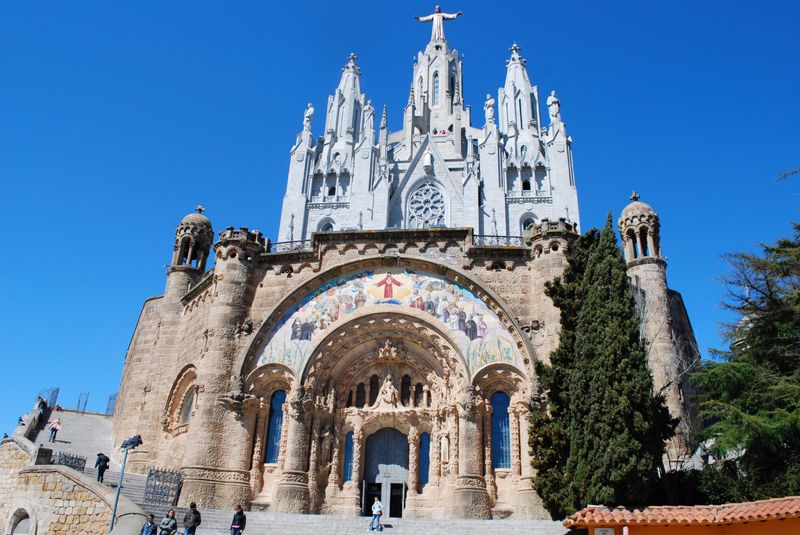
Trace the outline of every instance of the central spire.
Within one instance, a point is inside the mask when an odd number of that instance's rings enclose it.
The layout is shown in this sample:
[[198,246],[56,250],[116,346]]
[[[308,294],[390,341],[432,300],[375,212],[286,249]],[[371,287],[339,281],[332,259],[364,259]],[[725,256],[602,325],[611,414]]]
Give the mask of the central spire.
[[446,13],[442,12],[441,7],[437,5],[435,8],[434,13],[426,16],[416,16],[415,19],[421,22],[432,22],[432,26],[431,41],[445,41],[444,28],[444,20],[453,20],[459,17],[463,13],[460,11],[453,13]]

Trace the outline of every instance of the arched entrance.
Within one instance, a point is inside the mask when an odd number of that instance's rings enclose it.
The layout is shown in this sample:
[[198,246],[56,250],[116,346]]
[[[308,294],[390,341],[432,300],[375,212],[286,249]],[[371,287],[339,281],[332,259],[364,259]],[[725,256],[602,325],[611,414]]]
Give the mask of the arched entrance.
[[376,495],[384,505],[384,515],[390,517],[402,517],[408,480],[409,449],[407,436],[394,428],[383,428],[366,438],[365,466],[362,497],[364,498],[363,514],[367,515],[371,513],[371,507]]

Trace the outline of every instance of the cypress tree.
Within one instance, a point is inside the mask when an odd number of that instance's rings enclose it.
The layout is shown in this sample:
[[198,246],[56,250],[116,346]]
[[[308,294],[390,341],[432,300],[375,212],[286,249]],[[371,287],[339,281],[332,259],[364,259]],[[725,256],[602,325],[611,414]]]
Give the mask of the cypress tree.
[[560,310],[561,322],[559,346],[550,356],[550,366],[538,361],[536,366],[541,388],[545,394],[539,410],[532,413],[529,443],[531,450],[532,465],[538,471],[534,485],[545,506],[554,518],[562,518],[571,512],[570,476],[565,472],[569,451],[569,415],[568,392],[569,378],[573,369],[575,336],[577,315],[581,302],[579,292],[590,250],[597,241],[598,235],[596,230],[592,229],[571,244],[567,267],[561,277],[545,284],[545,292]]
[[635,311],[634,299],[630,291],[625,262],[617,245],[610,215],[589,254],[580,288],[581,304],[576,320],[573,370],[570,374],[568,396],[570,419],[569,433],[570,449],[566,469],[572,480],[570,487],[572,505],[577,508],[590,503],[636,505],[646,503],[657,477],[664,450],[664,442],[672,435],[674,424],[661,397],[654,397],[652,380],[639,330],[640,320]]

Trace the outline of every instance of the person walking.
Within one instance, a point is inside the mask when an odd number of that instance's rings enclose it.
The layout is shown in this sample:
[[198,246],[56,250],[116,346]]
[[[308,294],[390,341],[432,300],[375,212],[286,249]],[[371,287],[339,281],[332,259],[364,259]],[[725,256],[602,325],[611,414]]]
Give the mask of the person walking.
[[377,496],[374,498],[374,502],[372,506],[372,519],[369,526],[369,531],[383,531],[383,528],[380,523],[381,517],[383,513],[383,506],[378,497]]
[[154,514],[149,514],[146,521],[141,530],[140,535],[158,535],[157,530],[158,526],[154,523]]
[[246,525],[246,516],[242,509],[241,505],[237,505],[233,517],[230,530],[230,535],[242,535]]
[[175,518],[175,513],[173,509],[169,509],[166,515],[162,520],[159,525],[160,532],[159,535],[175,535],[177,532],[177,521]]
[[186,513],[183,520],[184,531],[184,535],[194,535],[197,527],[201,525],[201,517],[200,513],[197,509],[195,502],[191,502],[189,508]]
[[95,465],[95,467],[97,470],[97,476],[96,480],[101,483],[104,482],[104,474],[109,466],[110,458],[102,453],[98,453]]
[[58,432],[61,428],[61,421],[59,417],[48,426],[49,432],[49,442],[56,443],[56,437]]

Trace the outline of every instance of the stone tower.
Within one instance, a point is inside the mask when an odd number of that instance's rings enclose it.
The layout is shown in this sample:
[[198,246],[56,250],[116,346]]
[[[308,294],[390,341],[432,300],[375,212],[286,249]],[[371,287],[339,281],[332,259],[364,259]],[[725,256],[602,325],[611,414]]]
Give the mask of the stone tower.
[[693,443],[692,432],[698,429],[696,411],[691,402],[688,372],[699,361],[699,353],[688,320],[688,316],[679,293],[668,288],[666,274],[667,263],[662,254],[660,243],[660,228],[659,217],[651,206],[639,200],[639,196],[635,192],[631,197],[632,202],[623,210],[618,222],[618,229],[622,239],[629,277],[634,290],[642,322],[641,335],[645,341],[645,348],[649,367],[652,373],[655,392],[664,396],[671,414],[680,420],[675,437],[669,442],[666,455],[669,463],[675,465],[691,455]]

